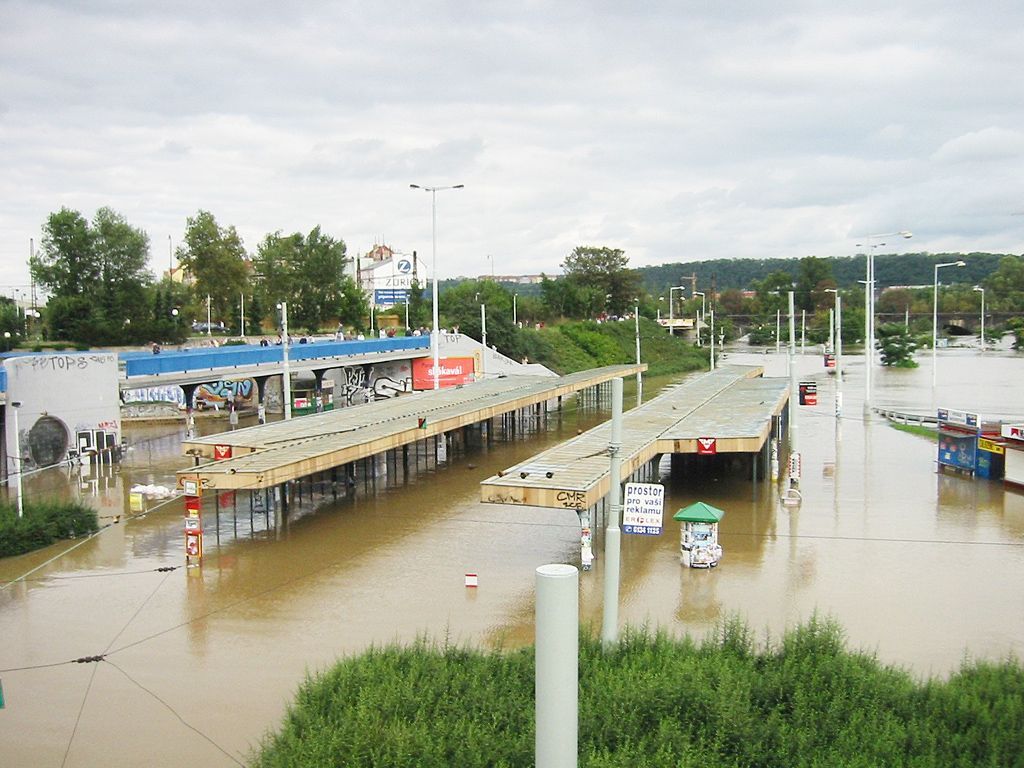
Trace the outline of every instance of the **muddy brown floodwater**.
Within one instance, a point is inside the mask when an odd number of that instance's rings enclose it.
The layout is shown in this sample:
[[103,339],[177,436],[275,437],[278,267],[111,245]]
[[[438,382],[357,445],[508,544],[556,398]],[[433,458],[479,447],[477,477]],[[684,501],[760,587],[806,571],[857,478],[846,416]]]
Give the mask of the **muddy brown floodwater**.
[[[277,726],[304,674],[374,644],[411,641],[418,636],[491,647],[532,642],[534,568],[549,562],[579,563],[579,526],[574,512],[481,504],[477,485],[483,478],[609,417],[607,412],[568,410],[544,431],[455,456],[439,468],[423,465],[407,482],[396,472],[373,483],[359,477],[352,497],[320,497],[278,527],[240,501],[234,515],[228,498],[217,526],[209,521],[203,568],[154,571],[161,566],[182,566],[182,501],[150,502],[149,514],[113,525],[84,544],[61,544],[32,555],[0,561],[0,580],[7,582],[53,560],[0,592],[0,668],[7,709],[0,710],[0,766],[69,766],[225,766],[245,761],[263,734]],[[1024,619],[1018,587],[1024,570],[1024,495],[992,483],[935,474],[935,444],[863,416],[863,357],[846,357],[844,418],[833,418],[834,377],[826,376],[819,356],[807,354],[797,359],[798,378],[819,381],[819,406],[797,410],[797,444],[803,456],[802,507],[782,508],[775,485],[727,475],[672,480],[667,474],[667,515],[698,499],[727,510],[720,537],[726,553],[719,568],[705,572],[679,567],[677,526],[669,520],[661,537],[623,536],[620,621],[701,636],[726,617],[742,616],[759,637],[775,637],[816,612],[840,620],[851,644],[922,676],[948,674],[966,657],[1001,658],[1024,650]],[[53,469],[27,479],[25,492],[89,496],[108,522],[127,508],[127,489],[134,484],[170,484],[173,471],[184,466],[177,425],[127,428],[133,449],[120,468]],[[1023,418],[1020,357],[951,350],[940,357],[939,405]],[[874,400],[925,412],[933,407],[928,358],[918,370],[879,372]],[[603,580],[600,534],[594,571],[581,573],[581,620],[599,629]],[[766,364],[770,375],[786,375],[783,356],[729,353],[727,362]],[[106,662],[75,664],[68,660],[106,653]],[[463,586],[466,572],[479,573],[478,589]],[[648,396],[668,382],[648,382]]]

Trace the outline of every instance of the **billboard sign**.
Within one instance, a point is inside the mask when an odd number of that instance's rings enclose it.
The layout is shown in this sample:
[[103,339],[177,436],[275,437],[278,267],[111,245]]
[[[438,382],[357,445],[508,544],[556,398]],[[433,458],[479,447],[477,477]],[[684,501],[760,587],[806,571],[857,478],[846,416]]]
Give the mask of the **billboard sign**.
[[408,290],[402,289],[374,289],[374,304],[377,306],[382,306],[386,307],[406,303],[408,295]]
[[662,531],[665,487],[655,483],[626,483],[623,504],[623,532],[627,534],[652,535],[660,535]]
[[1001,437],[1019,440],[1024,440],[1024,425],[1020,424],[1015,425],[1009,424],[1004,424],[1001,428]]
[[949,409],[944,409],[940,408],[937,413],[938,421],[967,427],[975,429],[978,427],[980,420],[978,414]]
[[[475,359],[471,357],[439,358],[439,370],[438,374],[439,384],[441,388],[456,386],[472,382],[475,374]],[[433,388],[434,370],[432,358],[417,358],[412,361],[413,390],[428,390]]]

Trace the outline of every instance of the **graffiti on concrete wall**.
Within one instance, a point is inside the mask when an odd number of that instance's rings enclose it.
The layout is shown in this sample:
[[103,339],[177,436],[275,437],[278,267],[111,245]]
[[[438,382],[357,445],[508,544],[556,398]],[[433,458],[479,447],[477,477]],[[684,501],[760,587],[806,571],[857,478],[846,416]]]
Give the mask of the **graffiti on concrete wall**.
[[411,376],[401,376],[402,370],[395,366],[387,366],[379,371],[375,366],[361,367],[349,367],[342,369],[343,379],[341,386],[336,392],[336,402],[342,402],[345,406],[392,398],[412,390]]

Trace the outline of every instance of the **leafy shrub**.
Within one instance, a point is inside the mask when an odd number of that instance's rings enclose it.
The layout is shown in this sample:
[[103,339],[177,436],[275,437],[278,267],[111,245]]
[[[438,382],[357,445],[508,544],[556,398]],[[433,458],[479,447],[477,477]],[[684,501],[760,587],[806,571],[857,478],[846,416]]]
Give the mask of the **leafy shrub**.
[[0,557],[4,557],[21,554],[45,547],[58,540],[86,535],[98,530],[97,513],[88,506],[75,502],[38,502],[25,505],[23,518],[18,518],[16,506],[9,504],[0,504]]
[[[579,765],[585,768],[624,766],[719,768],[741,766],[1012,766],[1024,755],[1024,669],[1016,662],[967,664],[947,681],[916,682],[907,672],[880,664],[873,656],[847,650],[838,624],[815,617],[762,650],[755,648],[750,628],[737,620],[728,621],[701,643],[628,628],[617,645],[606,652],[597,639],[582,634],[579,649]],[[503,653],[440,648],[422,640],[407,648],[392,646],[344,660],[302,684],[279,732],[267,736],[251,765],[272,766],[530,766],[534,756],[534,653],[532,647]]]

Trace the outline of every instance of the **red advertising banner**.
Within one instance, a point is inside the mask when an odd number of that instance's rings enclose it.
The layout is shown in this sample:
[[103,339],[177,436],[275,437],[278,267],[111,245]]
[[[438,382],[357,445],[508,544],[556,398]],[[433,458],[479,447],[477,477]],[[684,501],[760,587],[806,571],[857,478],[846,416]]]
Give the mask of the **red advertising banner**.
[[717,439],[712,437],[699,437],[697,440],[697,453],[703,455],[708,455],[717,454]]
[[[457,358],[439,358],[439,386],[443,388],[455,386],[471,382],[475,372],[475,362],[473,357],[461,357]],[[433,388],[433,381],[434,375],[432,358],[419,358],[412,361],[413,390],[428,390]]]

